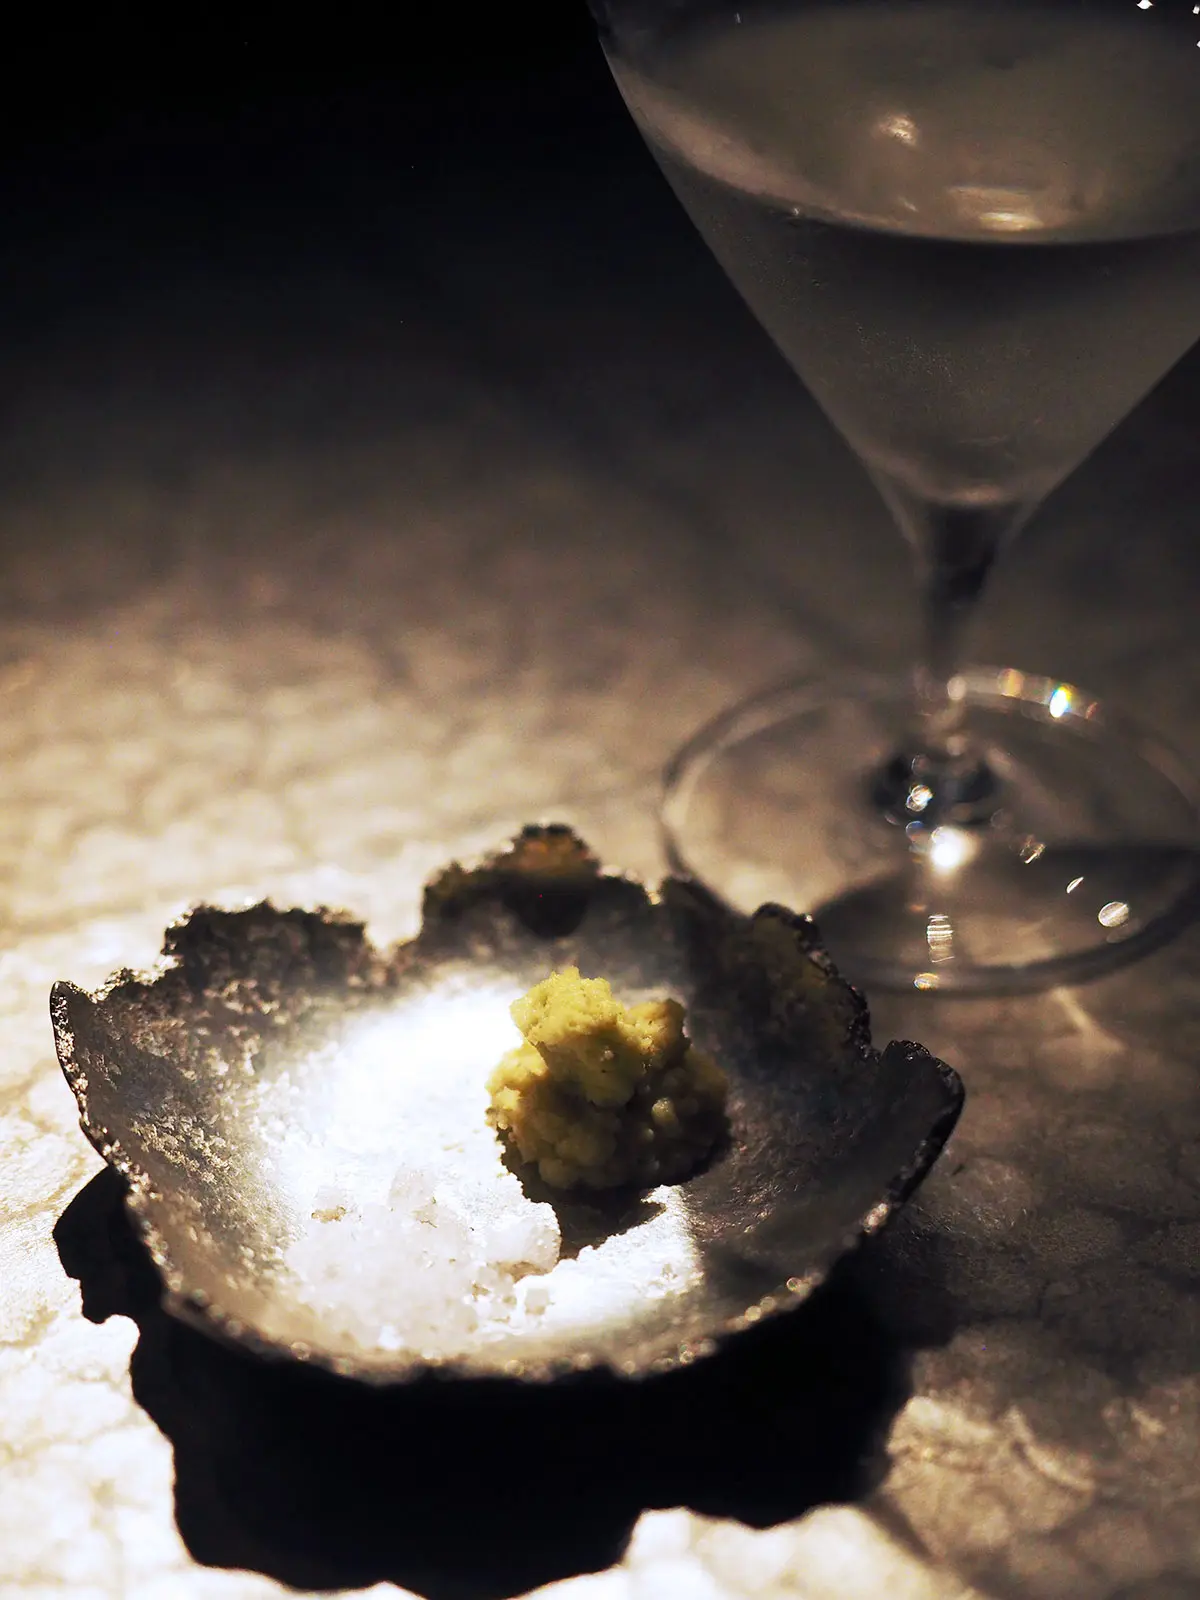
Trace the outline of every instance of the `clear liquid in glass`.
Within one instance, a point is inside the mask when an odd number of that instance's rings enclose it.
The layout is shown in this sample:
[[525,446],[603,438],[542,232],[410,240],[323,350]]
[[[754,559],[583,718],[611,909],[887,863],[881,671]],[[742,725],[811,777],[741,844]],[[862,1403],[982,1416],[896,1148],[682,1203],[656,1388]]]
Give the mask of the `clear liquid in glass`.
[[962,509],[1034,504],[1070,472],[1200,335],[1200,53],[1131,4],[1128,17],[1082,15],[1078,5],[847,3],[843,0],[695,30],[634,67],[611,62],[627,102],[672,185],[731,280],[830,416],[887,490]]

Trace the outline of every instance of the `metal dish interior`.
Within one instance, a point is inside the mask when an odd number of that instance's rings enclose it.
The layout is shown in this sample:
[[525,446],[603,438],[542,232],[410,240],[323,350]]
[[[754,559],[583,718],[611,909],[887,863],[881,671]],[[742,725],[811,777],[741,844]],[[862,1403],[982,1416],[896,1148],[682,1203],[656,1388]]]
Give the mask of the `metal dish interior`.
[[[359,922],[329,910],[199,909],[168,931],[160,966],[144,976],[122,971],[94,995],[60,982],[50,999],[57,1047],[89,1140],[129,1183],[128,1209],[160,1272],[168,1311],[258,1355],[304,1360],[379,1385],[429,1372],[542,1381],[598,1367],[632,1378],[692,1362],[753,1323],[802,1302],[850,1247],[882,1226],[929,1170],[958,1117],[964,1094],[957,1075],[915,1043],[871,1047],[865,1001],[836,974],[811,920],[771,906],[744,917],[685,880],[668,879],[657,892],[602,868],[584,844],[565,827],[535,826],[483,862],[448,868],[426,888],[420,935],[388,952],[373,948]],[[689,1034],[730,1076],[730,1138],[686,1181],[646,1193],[556,1196],[523,1179],[528,1204],[553,1204],[571,1293],[509,1327],[490,1324],[418,1349],[348,1333],[288,1272],[288,1250],[310,1224],[312,1201],[335,1151],[387,1148],[392,1129],[427,1152],[443,1191],[469,1209],[481,1159],[494,1161],[499,1146],[484,1121],[486,1075],[516,1038],[507,1007],[533,983],[567,964],[607,977],[623,1000],[671,994],[686,1006]],[[398,1303],[422,1290],[400,1271],[393,1284]]]

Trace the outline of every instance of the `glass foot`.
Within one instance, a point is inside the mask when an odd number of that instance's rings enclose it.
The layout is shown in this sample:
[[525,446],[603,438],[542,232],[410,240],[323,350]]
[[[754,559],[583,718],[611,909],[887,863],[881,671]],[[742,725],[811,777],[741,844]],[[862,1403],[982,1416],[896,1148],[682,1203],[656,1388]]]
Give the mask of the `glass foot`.
[[666,776],[663,822],[671,869],[697,878],[743,911],[772,900],[813,914],[832,956],[846,976],[862,986],[984,994],[1031,990],[1093,977],[1162,943],[1200,911],[1200,793],[1179,760],[1157,741],[1075,686],[1005,668],[971,668],[954,680],[969,736],[995,787],[994,803],[960,823],[921,819],[921,784],[914,783],[904,812],[880,804],[881,786],[895,794],[894,758],[911,717],[910,687],[901,679],[864,676],[792,683],[744,702],[703,728],[673,762]]

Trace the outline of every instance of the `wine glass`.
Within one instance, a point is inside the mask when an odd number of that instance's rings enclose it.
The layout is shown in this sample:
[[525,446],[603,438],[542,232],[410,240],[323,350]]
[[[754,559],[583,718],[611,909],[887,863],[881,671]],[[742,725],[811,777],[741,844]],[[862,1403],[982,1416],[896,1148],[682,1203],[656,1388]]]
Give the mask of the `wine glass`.
[[1165,939],[1196,911],[1200,890],[1197,787],[1170,750],[1086,691],[1039,675],[963,664],[961,636],[997,557],[1044,499],[1200,336],[1200,5],[1162,0],[592,0],[604,48],[621,93],[670,184],[733,283],[866,467],[910,545],[919,579],[923,648],[911,679],[849,674],[789,683],[736,706],[699,732],[668,769],[663,817],[670,860],[745,909],[770,898],[812,911],[843,970],[865,984],[979,992],[1012,991],[1088,977]]

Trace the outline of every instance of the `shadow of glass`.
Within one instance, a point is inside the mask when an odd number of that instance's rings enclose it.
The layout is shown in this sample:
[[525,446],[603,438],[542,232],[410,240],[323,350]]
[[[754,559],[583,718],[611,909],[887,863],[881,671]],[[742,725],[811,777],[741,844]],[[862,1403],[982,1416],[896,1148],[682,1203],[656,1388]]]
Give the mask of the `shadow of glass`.
[[795,1518],[816,1504],[860,1498],[881,1479],[887,1429],[907,1393],[908,1351],[867,1309],[850,1268],[841,1270],[800,1311],[751,1331],[699,1366],[636,1383],[595,1375],[543,1388],[499,1381],[423,1381],[378,1391],[304,1367],[256,1361],[181,1324],[160,1310],[157,1274],[126,1220],[123,1181],[106,1168],[72,1201],[54,1229],[63,1269],[81,1283],[84,1315],[95,1322],[126,1314],[140,1330],[130,1369],[135,1397],[175,1447],[177,1524],[192,1556],[205,1565],[248,1568],[298,1587],[349,1587],[389,1580],[436,1600],[495,1600],[616,1562],[641,1511],[679,1505],[760,1527]]
[[[954,1332],[946,1347],[922,1359],[916,1383],[934,1405],[905,1418],[909,1460],[928,1448],[933,1463],[894,1478],[888,1490],[922,1538],[963,1581],[1000,1597],[1173,1594],[1171,1570],[1187,1570],[1195,1546],[1197,1449],[1200,1434],[1200,1128],[1196,978],[1200,931],[1194,929],[1152,956],[1091,985],[1005,1001],[930,1002],[927,996],[879,997],[874,1008],[881,1033],[915,1034],[961,1068],[970,1087],[964,1116],[942,1159],[901,1216],[858,1285],[872,1313],[898,1340],[932,1344],[930,1321]],[[977,1507],[996,1506],[1008,1525],[1002,1542],[980,1539]],[[950,1450],[947,1428],[967,1424]]]

